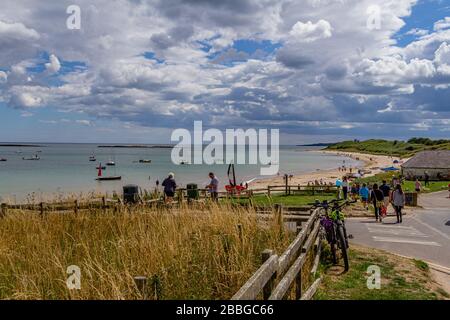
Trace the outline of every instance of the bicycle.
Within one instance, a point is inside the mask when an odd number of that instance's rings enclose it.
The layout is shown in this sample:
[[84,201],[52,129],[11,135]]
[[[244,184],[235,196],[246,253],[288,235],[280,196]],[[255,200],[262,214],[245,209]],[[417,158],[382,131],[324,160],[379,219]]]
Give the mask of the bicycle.
[[[343,200],[331,200],[329,203],[326,199],[322,202],[316,200],[316,203],[308,204],[315,208],[323,208],[320,214],[320,222],[322,238],[324,234],[331,249],[333,264],[337,265],[338,261],[337,249],[341,250],[341,256],[344,262],[344,266],[345,272],[349,270],[348,251],[349,246],[345,223],[345,217],[341,210],[345,206],[356,201],[346,201],[342,204],[338,204]],[[329,213],[330,203],[332,204],[331,213]]]

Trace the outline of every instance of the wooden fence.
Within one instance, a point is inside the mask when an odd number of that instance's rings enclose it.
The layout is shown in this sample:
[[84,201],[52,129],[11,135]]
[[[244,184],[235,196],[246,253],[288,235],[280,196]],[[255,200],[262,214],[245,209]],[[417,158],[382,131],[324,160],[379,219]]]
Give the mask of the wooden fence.
[[[320,278],[314,281],[304,293],[302,289],[302,271],[306,271],[307,274],[314,276],[318,268],[321,250],[321,240],[319,235],[320,225],[319,214],[321,209],[317,209],[309,213],[309,215],[305,222],[303,219],[296,220],[305,224],[297,223],[297,236],[281,256],[276,255],[273,251],[268,249],[262,252],[262,265],[231,299],[234,300],[255,300],[262,294],[263,300],[281,300],[291,293],[291,288],[295,287],[295,299],[311,299],[320,284]],[[282,206],[277,206],[275,210],[275,219],[278,221],[285,221],[282,216],[287,217],[292,216],[292,214],[284,215],[284,211]],[[305,262],[313,256],[313,262],[312,267],[308,270],[303,270],[305,266]]]
[[[121,198],[108,199],[107,197],[103,196],[104,197],[92,199],[87,201],[80,201],[76,200],[72,201],[52,202],[47,203],[45,202],[21,204],[12,204],[2,203],[0,209],[0,215],[5,215],[8,209],[19,209],[35,211],[42,213],[46,211],[71,210],[78,212],[78,210],[95,209],[93,208],[102,209],[113,208],[123,204]],[[275,194],[280,194],[287,193],[288,195],[297,194],[320,194],[337,192],[336,187],[328,186],[314,186],[288,185],[287,188],[283,185],[269,186],[265,188],[245,190],[239,194],[232,194],[222,191],[218,193],[219,198],[224,199],[249,199],[252,206],[251,200],[254,195],[260,195],[264,194],[269,197]],[[177,190],[174,200],[179,203],[181,203],[188,200],[187,189],[181,188]],[[144,200],[139,201],[141,205],[156,205],[162,201],[161,195],[154,199]],[[205,189],[198,189],[200,201],[209,198],[209,192]],[[256,210],[261,213],[268,213],[272,211],[269,207],[261,207],[255,206]],[[288,207],[286,211],[293,211],[297,210],[304,211],[308,208]]]

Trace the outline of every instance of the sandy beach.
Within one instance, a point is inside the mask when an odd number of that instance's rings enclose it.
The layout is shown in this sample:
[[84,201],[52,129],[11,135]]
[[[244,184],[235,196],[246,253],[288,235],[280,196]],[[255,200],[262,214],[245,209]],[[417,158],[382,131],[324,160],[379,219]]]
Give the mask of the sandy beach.
[[[352,169],[353,174],[360,169],[371,171],[364,176],[371,176],[381,172],[381,168],[392,166],[394,160],[400,160],[399,158],[381,155],[374,155],[350,152],[344,152],[323,150],[313,151],[314,152],[325,153],[343,156],[357,160],[361,162],[361,165]],[[294,174],[292,178],[290,178],[289,183],[291,185],[306,185],[310,182],[321,181],[327,184],[332,183],[333,185],[338,177],[340,178],[347,173],[350,173],[349,168],[345,171],[340,171],[338,167],[344,165],[341,163],[336,163],[336,168],[328,170],[318,170],[315,172],[300,174]],[[280,173],[280,176],[267,178],[268,179],[261,179],[253,182],[249,185],[249,189],[254,189],[265,188],[269,185],[283,185],[284,183],[283,173]]]

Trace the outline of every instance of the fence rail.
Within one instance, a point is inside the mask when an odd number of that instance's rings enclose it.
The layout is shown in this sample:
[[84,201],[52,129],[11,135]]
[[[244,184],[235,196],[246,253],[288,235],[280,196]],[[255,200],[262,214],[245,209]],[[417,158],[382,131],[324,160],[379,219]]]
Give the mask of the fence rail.
[[[321,249],[321,242],[319,234],[320,226],[319,214],[321,209],[317,209],[312,211],[302,227],[297,227],[298,232],[296,237],[281,256],[274,254],[272,250],[265,250],[262,254],[262,265],[255,273],[240,289],[232,298],[232,300],[255,300],[262,292],[263,300],[281,300],[289,294],[291,289],[295,284],[295,297],[297,300],[302,299],[311,299],[320,284],[320,280],[316,280],[303,295],[302,284],[302,273],[306,261],[312,257],[313,264],[311,269],[307,270],[307,274],[314,276],[318,266]],[[278,205],[274,219],[279,219],[279,214],[283,215],[283,207]]]

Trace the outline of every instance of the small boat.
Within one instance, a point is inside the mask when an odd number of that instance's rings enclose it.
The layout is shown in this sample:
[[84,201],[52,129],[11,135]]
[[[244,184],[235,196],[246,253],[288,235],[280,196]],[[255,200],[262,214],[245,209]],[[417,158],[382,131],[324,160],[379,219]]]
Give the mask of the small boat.
[[151,160],[149,159],[143,159],[139,160],[139,163],[151,163]]
[[40,157],[38,155],[34,155],[28,158],[23,157],[22,159],[25,160],[40,160]]
[[93,155],[92,154],[89,158],[89,161],[93,162],[96,161],[96,157]]
[[95,179],[98,181],[106,181],[121,180],[121,176],[109,176],[103,177],[102,174],[102,169],[101,162],[98,167],[98,177]]
[[99,177],[95,179],[98,181],[108,181],[117,180],[121,180],[121,176],[108,176],[104,177]]
[[111,160],[109,161],[108,161],[106,165],[109,166],[115,166],[115,162]]
[[5,158],[0,158],[0,162],[5,162],[8,160]]
[[180,165],[186,165],[190,163],[188,162],[182,161],[181,160]]

